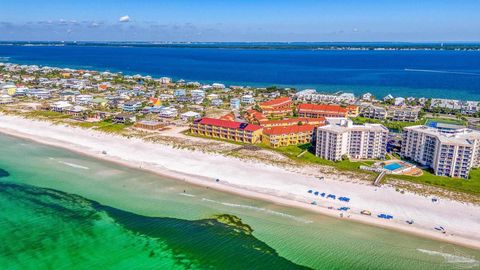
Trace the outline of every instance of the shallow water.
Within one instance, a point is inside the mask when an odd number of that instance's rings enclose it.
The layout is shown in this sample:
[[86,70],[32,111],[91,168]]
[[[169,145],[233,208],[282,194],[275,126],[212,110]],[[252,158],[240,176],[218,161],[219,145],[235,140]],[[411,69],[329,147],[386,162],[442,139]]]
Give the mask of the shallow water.
[[[175,268],[184,269],[228,269],[239,268],[284,269],[305,267],[319,269],[474,269],[480,267],[480,252],[452,245],[302,211],[235,196],[159,177],[155,175],[82,156],[66,151],[7,136],[0,135],[0,240],[0,264],[7,269],[48,269],[57,268],[84,269],[88,268],[127,269]],[[218,221],[214,216],[226,214],[234,220],[227,225]]]

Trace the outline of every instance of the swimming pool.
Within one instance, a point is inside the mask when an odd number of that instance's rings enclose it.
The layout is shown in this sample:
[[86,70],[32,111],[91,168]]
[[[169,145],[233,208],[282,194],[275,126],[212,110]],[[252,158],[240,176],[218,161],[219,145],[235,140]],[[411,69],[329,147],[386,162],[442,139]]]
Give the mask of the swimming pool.
[[390,163],[392,164],[385,165],[384,168],[389,170],[392,171],[396,170],[403,167],[403,166],[398,163]]

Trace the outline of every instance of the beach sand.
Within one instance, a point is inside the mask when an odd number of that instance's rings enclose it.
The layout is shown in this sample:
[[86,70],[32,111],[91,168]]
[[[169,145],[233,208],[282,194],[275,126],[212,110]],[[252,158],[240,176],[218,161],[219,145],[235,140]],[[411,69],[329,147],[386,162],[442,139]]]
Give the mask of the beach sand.
[[[134,168],[145,170],[168,177],[242,196],[259,199],[286,206],[295,207],[338,218],[343,213],[343,218],[358,222],[410,233],[473,248],[480,249],[480,206],[441,198],[435,203],[428,197],[407,192],[403,194],[388,186],[376,187],[362,181],[352,181],[346,176],[324,174],[325,180],[318,180],[302,169],[295,172],[282,167],[215,154],[176,148],[163,144],[146,142],[136,138],[128,138],[70,126],[58,125],[43,121],[38,121],[0,114],[0,132],[11,135],[62,148]],[[338,197],[344,196],[352,199],[348,203],[316,196],[307,192],[309,189],[321,193],[334,194]],[[394,220],[384,220],[376,217],[380,212],[394,216]],[[341,212],[335,209],[344,206],[351,208],[348,212]],[[370,210],[373,216],[360,215],[361,210]],[[438,225],[447,229],[445,234],[435,230]],[[408,225],[405,221],[414,219],[414,225]],[[313,200],[318,205],[310,205]]]

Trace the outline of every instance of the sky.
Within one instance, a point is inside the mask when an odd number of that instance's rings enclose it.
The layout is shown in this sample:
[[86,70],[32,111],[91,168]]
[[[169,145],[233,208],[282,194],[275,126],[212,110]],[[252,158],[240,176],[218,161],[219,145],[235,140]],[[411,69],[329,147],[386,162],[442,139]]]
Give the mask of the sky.
[[0,40],[49,41],[119,41],[228,42],[290,42],[407,41],[413,42],[446,41],[474,42],[480,40],[480,0],[281,0],[168,0],[39,0],[0,0]]

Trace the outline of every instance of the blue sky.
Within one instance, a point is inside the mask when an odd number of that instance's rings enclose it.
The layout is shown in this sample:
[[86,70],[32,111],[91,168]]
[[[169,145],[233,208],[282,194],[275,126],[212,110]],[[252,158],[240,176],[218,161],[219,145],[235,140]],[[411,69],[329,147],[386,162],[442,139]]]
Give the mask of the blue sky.
[[480,41],[480,0],[343,0],[299,0],[287,1],[251,0],[223,1],[203,0],[82,0],[0,0],[0,40],[129,41]]

